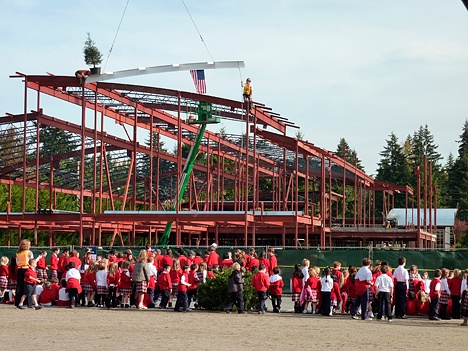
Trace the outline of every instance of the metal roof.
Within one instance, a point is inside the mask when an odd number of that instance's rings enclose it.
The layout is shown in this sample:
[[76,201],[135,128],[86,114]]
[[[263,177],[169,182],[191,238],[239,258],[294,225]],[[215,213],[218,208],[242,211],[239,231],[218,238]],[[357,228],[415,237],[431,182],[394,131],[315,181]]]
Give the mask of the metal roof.
[[[458,209],[454,208],[442,208],[440,209],[426,209],[426,222],[429,222],[429,214],[431,214],[432,222],[438,227],[453,227]],[[391,210],[387,216],[387,219],[397,219],[399,227],[406,224],[413,225],[417,225],[417,209],[407,208],[409,209],[401,208],[396,208]],[[420,217],[421,225],[424,225],[424,209],[420,209]]]

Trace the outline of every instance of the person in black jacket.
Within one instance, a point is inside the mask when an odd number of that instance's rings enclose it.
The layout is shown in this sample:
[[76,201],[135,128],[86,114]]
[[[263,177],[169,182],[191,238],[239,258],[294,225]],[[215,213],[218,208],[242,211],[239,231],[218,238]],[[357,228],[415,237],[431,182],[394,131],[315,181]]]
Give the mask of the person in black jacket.
[[244,308],[244,304],[243,289],[244,280],[242,276],[240,264],[236,262],[232,265],[233,271],[231,275],[228,279],[228,291],[230,294],[230,300],[228,304],[224,309],[226,313],[231,313],[232,308],[235,303],[239,314],[245,314]]

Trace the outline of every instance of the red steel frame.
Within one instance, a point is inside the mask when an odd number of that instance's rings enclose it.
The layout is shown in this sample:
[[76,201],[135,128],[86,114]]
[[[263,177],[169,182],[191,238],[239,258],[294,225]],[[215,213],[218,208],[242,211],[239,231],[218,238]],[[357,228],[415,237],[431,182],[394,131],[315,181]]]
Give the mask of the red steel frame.
[[[23,186],[22,214],[0,213],[0,228],[17,231],[19,239],[23,230],[49,231],[52,246],[54,232],[78,233],[80,244],[102,245],[102,234],[112,235],[111,245],[118,237],[121,245],[133,245],[137,235],[147,235],[149,244],[156,243],[167,221],[174,221],[171,245],[230,241],[234,245],[245,246],[263,244],[297,247],[302,239],[307,247],[315,237],[318,246],[325,247],[351,240],[361,245],[369,241],[398,241],[419,247],[434,247],[435,236],[429,232],[433,229],[432,218],[424,219],[424,227],[389,230],[376,223],[376,191],[383,193],[382,212],[388,213],[395,192],[405,192],[407,207],[415,194],[411,188],[378,181],[336,155],[311,143],[286,136],[287,127],[298,128],[263,104],[255,104],[251,113],[247,113],[242,102],[217,97],[152,87],[113,83],[80,83],[77,78],[66,76],[34,76],[17,73],[25,82],[23,114],[0,117],[0,124],[23,125],[23,161],[15,165],[0,167],[0,183]],[[182,117],[183,110],[200,101],[209,102],[216,106],[220,117],[245,123],[244,143],[237,144],[217,133],[206,131],[205,141],[200,147],[200,152],[206,155],[206,164],[196,163],[188,187],[187,202],[173,211],[164,211],[160,190],[162,178],[172,177],[180,178],[183,163],[182,144],[190,144],[197,127],[186,123]],[[81,137],[80,150],[51,157],[40,157],[40,125],[54,127]],[[80,166],[79,188],[57,186],[54,182],[54,171],[58,162],[71,157],[79,157],[82,166],[89,157],[93,155],[91,167]],[[80,124],[44,114],[41,99],[42,94],[81,108]],[[47,215],[26,212],[26,188],[36,189],[35,213],[38,209],[39,190],[50,190],[50,208],[58,211]],[[113,182],[108,153],[120,150],[126,151],[128,156],[128,172],[124,183]],[[155,146],[152,136],[147,147],[138,139],[138,129],[171,139],[177,142],[177,154],[160,151],[160,137]],[[55,193],[75,194],[80,200],[78,213],[61,213],[55,206]],[[127,140],[112,135],[104,128],[105,118],[134,130]],[[36,158],[33,163],[27,159],[28,124],[36,120]],[[351,223],[345,219],[346,187],[355,188],[354,215]],[[147,178],[142,180],[137,177],[137,158],[141,155],[149,155],[150,169]],[[424,207],[436,204],[432,183],[426,184],[427,175],[424,182]],[[37,91],[35,111],[28,112],[28,90]],[[160,161],[176,164],[176,170],[165,174],[160,173]],[[39,175],[40,166],[48,166],[50,183],[41,182]],[[270,181],[271,191],[267,194],[260,194],[261,180]],[[341,223],[332,223],[333,208],[342,216]],[[22,168],[22,177],[12,179],[8,173]],[[342,185],[343,193],[339,194],[332,191],[333,182]],[[91,212],[84,212],[85,198],[91,198]],[[92,174],[92,187],[85,185],[86,172]],[[28,180],[26,172],[35,169],[35,180]],[[87,126],[88,111],[92,112],[93,126]],[[233,199],[226,200],[224,194],[232,189]],[[145,188],[144,195],[138,195],[138,186]],[[268,148],[259,148],[260,143],[268,143]],[[123,186],[123,195],[114,191]],[[315,195],[319,208],[312,201]],[[122,201],[117,210],[115,201]],[[418,180],[417,198],[420,193]],[[275,155],[267,149],[275,149]],[[319,165],[313,168],[312,161]]]

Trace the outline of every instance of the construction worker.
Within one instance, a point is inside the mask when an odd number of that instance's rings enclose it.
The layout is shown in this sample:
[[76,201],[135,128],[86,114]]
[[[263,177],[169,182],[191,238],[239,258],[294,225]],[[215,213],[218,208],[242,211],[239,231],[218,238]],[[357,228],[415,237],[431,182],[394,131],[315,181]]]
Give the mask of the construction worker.
[[75,76],[80,79],[80,84],[84,83],[83,82],[83,79],[86,79],[90,72],[90,70],[78,70],[75,72]]
[[249,107],[249,111],[251,110],[252,106],[252,98],[253,88],[251,84],[251,79],[249,78],[247,78],[245,85],[241,80],[241,85],[243,88],[243,95],[244,101]]

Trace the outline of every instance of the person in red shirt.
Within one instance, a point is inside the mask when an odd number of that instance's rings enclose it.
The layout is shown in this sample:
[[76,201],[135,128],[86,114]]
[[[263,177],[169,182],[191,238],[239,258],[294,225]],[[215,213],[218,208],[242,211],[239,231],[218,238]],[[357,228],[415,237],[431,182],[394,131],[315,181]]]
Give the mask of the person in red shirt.
[[131,278],[131,274],[129,270],[130,266],[130,262],[125,260],[122,264],[122,272],[120,276],[119,292],[122,297],[122,299],[120,307],[123,308],[123,307],[128,308],[130,307],[129,296],[132,292]]
[[178,253],[178,258],[180,266],[181,267],[185,266],[187,263],[187,258],[183,249],[181,248],[179,248]]
[[282,300],[282,293],[284,285],[284,281],[280,275],[280,269],[276,266],[273,270],[273,274],[269,278],[270,282],[269,291],[274,313],[280,313]]
[[9,260],[6,256],[2,256],[0,262],[0,301],[1,303],[4,297],[4,293],[8,285],[9,272],[8,265]]
[[69,250],[65,248],[63,251],[63,252],[59,259],[58,266],[58,276],[59,282],[62,278],[63,273],[64,274],[66,266],[68,263],[69,254]]
[[202,254],[200,250],[197,250],[195,253],[195,257],[193,259],[193,263],[191,264],[195,264],[197,265],[197,269],[201,262],[204,262],[204,260],[202,256]]
[[68,266],[70,262],[74,262],[75,264],[75,268],[78,269],[81,265],[81,259],[79,258],[79,254],[76,250],[72,250],[74,251],[71,251],[69,256],[67,259],[67,264]]
[[216,253],[217,245],[216,243],[213,243],[208,250],[209,252],[209,254],[207,258],[206,257],[206,262],[208,267],[212,267],[216,264],[220,264],[220,258],[218,254]]
[[23,303],[26,298],[28,299],[28,307],[30,308],[34,307],[32,305],[33,302],[36,310],[42,309],[38,304],[36,296],[36,284],[41,281],[37,277],[35,269],[36,269],[37,261],[34,259],[29,259],[29,268],[26,270],[24,278],[24,292],[17,307],[20,309],[24,309]]
[[307,313],[308,307],[310,301],[312,306],[311,310],[311,314],[315,314],[318,313],[317,305],[318,301],[318,295],[320,280],[317,272],[314,267],[308,269],[309,277],[305,282],[303,291],[304,292],[310,289],[310,293],[304,299],[304,306],[303,313]]
[[304,276],[302,272],[301,266],[298,264],[296,264],[294,270],[293,274],[291,276],[290,283],[290,287],[292,294],[292,301],[294,301],[294,312],[297,313],[303,313],[302,309],[300,305],[300,297],[303,287],[303,282]]
[[166,309],[169,300],[172,287],[172,283],[171,278],[169,273],[172,267],[168,264],[164,264],[162,273],[160,274],[158,278],[158,282],[161,294],[162,295],[161,300],[159,307],[161,309]]
[[190,269],[190,265],[184,265],[181,270],[180,277],[177,289],[177,300],[173,311],[180,312],[181,307],[183,312],[188,312],[189,308],[189,304],[188,300],[187,291],[188,287],[190,287],[190,283],[188,281],[188,277]]
[[90,263],[87,270],[85,272],[81,281],[82,289],[86,295],[88,306],[89,307],[93,307],[95,306],[93,302],[95,293],[97,289],[96,285],[95,274],[97,270],[98,265],[95,263]]
[[[233,263],[232,257],[232,253],[230,252],[225,252],[223,255],[223,260],[220,261],[219,265],[223,267],[231,267]],[[209,265],[208,267],[210,267]],[[213,266],[214,268],[214,265]]]
[[270,267],[269,274],[272,275],[274,274],[273,269],[278,266],[277,258],[275,253],[275,249],[273,247],[269,247],[271,248],[268,248],[269,266]]
[[47,269],[48,269],[46,261],[47,253],[44,249],[43,252],[42,250],[37,258],[37,263],[36,272],[38,279],[41,279],[46,280],[48,277],[47,273]]
[[188,282],[190,285],[187,290],[188,300],[189,307],[192,300],[196,302],[198,287],[198,280],[196,276],[198,269],[198,265],[194,263],[190,267],[190,271],[188,277]]
[[258,260],[259,261],[259,265],[262,264],[264,264],[266,268],[266,271],[267,275],[269,274],[270,270],[270,265],[268,257],[267,259],[267,254],[264,250],[263,253],[262,251]]
[[172,268],[169,274],[170,274],[172,285],[172,290],[170,296],[169,303],[169,307],[173,307],[172,304],[174,298],[177,298],[178,290],[180,279],[181,276],[183,272],[180,265],[179,259],[175,259],[173,262]]
[[61,250],[57,247],[56,247],[52,249],[53,252],[50,257],[50,278],[57,278],[58,276],[57,272],[59,267],[59,260],[58,255],[60,251]]
[[461,273],[460,269],[454,269],[453,274],[454,272],[454,274],[453,278],[449,279],[448,279],[447,283],[449,288],[451,292],[452,308],[452,318],[456,319],[460,319],[460,308],[461,310],[460,300],[461,296],[460,296],[462,281]]
[[247,265],[247,269],[253,272],[257,269],[258,269],[260,263],[259,262],[256,252],[252,252],[248,261]]
[[57,294],[52,290],[50,282],[45,282],[44,285],[44,289],[40,295],[38,301],[42,306],[50,306],[56,303],[56,302],[58,298]]
[[430,284],[430,292],[429,296],[431,300],[430,304],[429,315],[429,319],[432,320],[441,320],[438,316],[439,304],[439,300],[441,293],[441,283],[440,279],[441,275],[441,271],[440,269],[436,269],[434,273],[434,280],[433,278]]
[[270,281],[266,272],[266,268],[264,264],[260,264],[259,269],[256,274],[252,278],[252,285],[255,289],[257,293],[259,301],[259,314],[264,314],[265,305],[266,297],[266,293],[270,285]]
[[169,267],[172,267],[174,259],[175,259],[173,255],[172,250],[168,248],[166,251],[166,255],[163,256],[161,260],[161,265],[164,270],[164,265],[169,265]]
[[110,264],[108,273],[107,277],[108,291],[108,295],[106,300],[106,304],[107,308],[111,308],[109,307],[116,308],[117,306],[117,292],[120,281],[120,274],[118,270],[118,266],[117,262],[114,262]]

